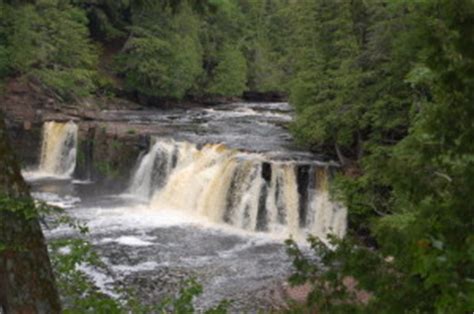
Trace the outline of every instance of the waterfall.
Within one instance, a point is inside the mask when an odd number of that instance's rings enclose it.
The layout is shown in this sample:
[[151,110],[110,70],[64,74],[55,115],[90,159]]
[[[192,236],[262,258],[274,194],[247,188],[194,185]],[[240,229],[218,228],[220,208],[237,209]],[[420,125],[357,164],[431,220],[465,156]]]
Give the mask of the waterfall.
[[64,123],[50,121],[43,124],[43,139],[40,159],[39,172],[47,175],[56,176],[70,176],[74,171],[76,163],[77,138],[78,128],[76,124],[72,121]]
[[174,150],[174,146],[168,143],[163,143],[160,145],[154,145],[150,151],[142,157],[132,179],[132,183],[129,189],[130,193],[139,197],[147,199],[151,197],[151,193],[155,190],[162,187],[171,169],[173,162]]
[[331,200],[329,189],[329,167],[324,165],[302,165],[293,161],[273,161],[260,154],[245,153],[230,149],[221,144],[207,144],[201,147],[189,143],[155,139],[154,143],[147,153],[141,157],[129,187],[129,192],[141,198],[148,198],[151,209],[184,211],[190,214],[204,216],[217,223],[225,223],[244,230],[299,236],[310,233],[325,239],[328,233],[343,237],[346,231],[346,208]]

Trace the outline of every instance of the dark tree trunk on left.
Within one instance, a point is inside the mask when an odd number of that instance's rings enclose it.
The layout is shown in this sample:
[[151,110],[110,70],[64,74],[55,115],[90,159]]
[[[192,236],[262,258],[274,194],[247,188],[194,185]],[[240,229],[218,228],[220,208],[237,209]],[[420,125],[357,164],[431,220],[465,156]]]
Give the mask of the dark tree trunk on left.
[[[37,218],[28,218],[20,213],[16,213],[4,208],[0,208],[0,307],[6,314],[15,313],[61,313],[61,307],[47,250],[41,228]],[[6,130],[3,115],[0,111],[0,197],[15,200],[30,199],[29,190],[21,175],[18,163],[11,148]]]

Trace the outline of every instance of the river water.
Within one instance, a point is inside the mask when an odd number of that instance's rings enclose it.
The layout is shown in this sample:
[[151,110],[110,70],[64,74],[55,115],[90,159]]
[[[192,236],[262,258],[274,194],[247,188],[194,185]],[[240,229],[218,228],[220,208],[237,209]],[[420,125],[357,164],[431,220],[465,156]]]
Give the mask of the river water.
[[[330,199],[328,186],[335,165],[318,161],[318,156],[296,149],[289,133],[286,128],[292,117],[291,107],[285,103],[237,103],[209,108],[178,109],[163,111],[111,111],[101,113],[107,120],[125,122],[132,126],[145,126],[152,129],[150,144],[134,165],[128,188],[121,193],[112,195],[93,182],[82,182],[70,177],[76,161],[74,156],[77,144],[77,126],[72,123],[45,123],[40,166],[35,171],[25,172],[36,198],[64,208],[73,217],[86,223],[90,229],[89,237],[107,269],[84,268],[102,291],[116,297],[115,287],[134,288],[143,303],[154,303],[166,295],[175,293],[183,279],[194,276],[204,287],[204,292],[196,301],[196,306],[201,309],[214,305],[223,299],[233,300],[232,310],[236,312],[254,312],[260,309],[268,309],[281,298],[280,287],[290,273],[290,263],[282,241],[290,236],[301,241],[309,232],[324,239],[328,232],[344,237],[346,225],[346,209]],[[63,226],[45,232],[48,238],[67,237],[74,232]]]

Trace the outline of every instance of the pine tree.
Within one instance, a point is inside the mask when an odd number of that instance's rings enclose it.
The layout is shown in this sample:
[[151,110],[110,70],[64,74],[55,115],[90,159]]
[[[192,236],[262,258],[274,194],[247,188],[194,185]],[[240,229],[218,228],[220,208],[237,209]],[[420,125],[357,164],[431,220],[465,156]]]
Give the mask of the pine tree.
[[170,7],[163,9],[159,6],[155,7],[137,20],[133,35],[127,43],[119,63],[119,71],[124,75],[129,89],[138,91],[144,95],[180,99],[193,87],[202,70],[202,51],[198,36],[199,21],[188,5],[183,5],[178,13],[173,14]]
[[[336,250],[329,249],[314,239],[310,241],[323,266],[312,264],[291,242],[289,249],[295,260],[296,272],[292,279],[296,284],[308,281],[316,284],[307,304],[324,313],[370,312],[403,313],[467,313],[474,305],[474,287],[471,279],[474,275],[473,237],[474,217],[472,193],[474,178],[472,170],[473,130],[472,126],[474,93],[471,88],[474,75],[474,45],[473,38],[474,6],[472,1],[459,0],[455,1],[438,0],[429,2],[374,3],[365,9],[366,15],[356,11],[359,34],[365,34],[366,41],[360,41],[362,49],[358,59],[363,76],[354,95],[368,101],[363,108],[365,152],[360,161],[361,173],[339,179],[338,194],[349,208],[350,216],[360,218],[349,222],[358,224],[344,241],[337,241]],[[366,306],[358,300],[356,291],[367,290],[371,295]],[[356,279],[358,289],[348,289],[344,282],[348,275]],[[360,224],[364,224],[364,234],[370,234],[370,241],[361,237]]]
[[246,89],[247,67],[245,58],[238,48],[234,46],[226,45],[220,53],[218,64],[214,70],[208,90],[211,94],[215,94],[225,96],[241,96]]
[[10,6],[2,6],[7,12],[5,29],[7,33],[6,48],[9,66],[11,71],[36,79],[63,98],[70,98],[76,96],[86,96],[95,90],[98,77],[96,69],[98,58],[98,53],[88,37],[87,19],[83,10],[67,5],[61,5],[53,1],[34,5],[24,5],[16,7]]
[[312,146],[324,143],[332,143],[349,146],[354,142],[354,135],[358,128],[359,104],[353,102],[353,92],[357,84],[359,70],[354,63],[358,50],[355,35],[352,28],[351,12],[349,2],[345,1],[333,1],[320,0],[312,2],[301,2],[295,12],[300,18],[296,23],[294,31],[298,36],[296,42],[298,46],[296,53],[298,60],[295,65],[297,73],[292,81],[291,96],[290,100],[297,110],[298,116],[293,129],[299,140]]

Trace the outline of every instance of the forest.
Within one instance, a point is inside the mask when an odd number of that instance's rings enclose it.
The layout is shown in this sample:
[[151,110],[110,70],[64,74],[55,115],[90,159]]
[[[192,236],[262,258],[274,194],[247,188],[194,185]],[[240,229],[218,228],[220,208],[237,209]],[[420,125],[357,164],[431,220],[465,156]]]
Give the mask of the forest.
[[[338,162],[340,168],[331,187],[332,196],[348,208],[348,232],[343,239],[333,238],[330,247],[311,236],[309,242],[319,262],[307,256],[293,240],[287,240],[287,246],[294,268],[290,281],[295,284],[309,283],[312,287],[305,304],[287,310],[296,313],[466,313],[474,310],[474,3],[469,0],[204,0],[0,0],[0,91],[5,92],[8,81],[30,82],[62,103],[69,104],[87,96],[124,98],[150,106],[165,103],[220,101],[240,98],[247,94],[276,95],[287,100],[294,109],[296,119],[287,126],[299,147],[322,154]],[[30,215],[8,209],[11,203],[0,201],[0,274],[4,273],[10,248],[2,240],[12,238],[5,218],[30,221]],[[7,170],[0,178],[0,193],[16,200],[20,192],[9,192],[9,175]],[[362,290],[371,294],[368,302],[360,302],[356,292]],[[357,283],[357,291],[348,288],[344,281],[350,275]],[[0,144],[0,166],[7,155]],[[34,225],[28,232],[37,232]]]

